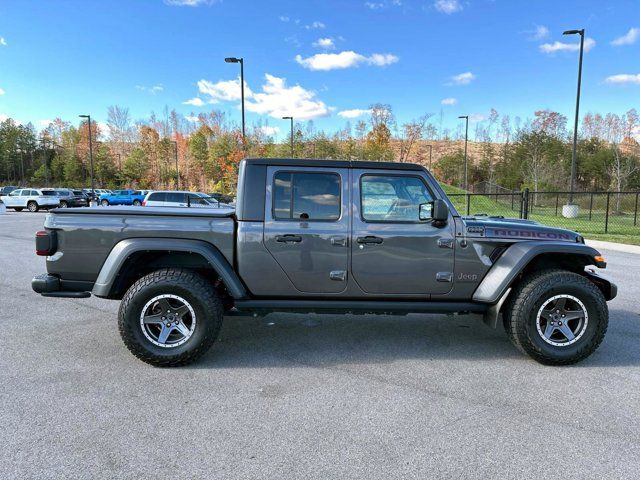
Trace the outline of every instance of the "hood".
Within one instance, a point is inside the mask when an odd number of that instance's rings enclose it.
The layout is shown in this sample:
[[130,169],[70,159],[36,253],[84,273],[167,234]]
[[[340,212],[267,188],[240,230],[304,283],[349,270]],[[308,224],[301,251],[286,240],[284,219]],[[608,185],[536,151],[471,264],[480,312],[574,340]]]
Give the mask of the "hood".
[[530,220],[510,218],[486,216],[475,216],[471,217],[463,217],[467,236],[472,237],[481,237],[502,239],[547,241],[560,241],[584,243],[584,239],[576,232],[569,230],[552,227]]

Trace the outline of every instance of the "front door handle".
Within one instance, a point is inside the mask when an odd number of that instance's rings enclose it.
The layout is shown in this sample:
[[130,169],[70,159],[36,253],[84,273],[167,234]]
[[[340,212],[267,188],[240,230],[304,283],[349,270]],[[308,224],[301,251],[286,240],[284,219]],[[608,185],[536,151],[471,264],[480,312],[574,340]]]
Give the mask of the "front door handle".
[[283,235],[278,235],[275,237],[277,242],[286,243],[299,243],[302,241],[302,237],[299,235],[290,234],[287,234]]
[[357,237],[356,241],[357,241],[358,244],[381,244],[383,243],[383,239],[379,237],[373,236],[366,236],[362,237]]

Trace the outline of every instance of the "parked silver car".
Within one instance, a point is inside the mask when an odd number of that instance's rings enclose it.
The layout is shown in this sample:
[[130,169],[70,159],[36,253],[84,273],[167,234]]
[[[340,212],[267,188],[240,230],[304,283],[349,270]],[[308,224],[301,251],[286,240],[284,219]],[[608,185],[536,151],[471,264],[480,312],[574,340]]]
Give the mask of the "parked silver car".
[[155,191],[147,194],[143,202],[143,206],[158,207],[156,206],[173,207],[192,207],[209,208],[228,207],[227,205],[221,204],[216,200],[210,197],[205,193],[200,192],[178,191]]
[[21,211],[25,208],[32,212],[36,212],[40,209],[50,209],[60,206],[60,198],[55,191],[30,188],[25,188],[12,191],[9,195],[0,197],[8,209],[9,207],[17,211]]

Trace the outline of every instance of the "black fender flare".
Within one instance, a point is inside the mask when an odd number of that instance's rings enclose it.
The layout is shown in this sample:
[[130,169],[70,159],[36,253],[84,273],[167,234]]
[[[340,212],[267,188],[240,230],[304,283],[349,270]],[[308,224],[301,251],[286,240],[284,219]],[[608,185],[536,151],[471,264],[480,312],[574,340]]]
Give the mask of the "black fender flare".
[[497,303],[525,267],[540,254],[552,253],[560,255],[567,254],[583,256],[585,260],[584,266],[597,264],[594,257],[601,255],[596,249],[581,243],[576,243],[548,241],[536,241],[534,242],[519,242],[511,245],[491,268],[476,289],[473,295],[473,300],[479,302],[493,304]]
[[247,292],[242,282],[228,261],[217,248],[209,243],[200,240],[155,238],[133,238],[120,241],[112,249],[102,267],[92,290],[93,295],[100,297],[108,297],[110,294],[118,275],[126,261],[135,253],[139,252],[162,251],[188,252],[202,256],[220,276],[230,295],[236,300],[247,298]]

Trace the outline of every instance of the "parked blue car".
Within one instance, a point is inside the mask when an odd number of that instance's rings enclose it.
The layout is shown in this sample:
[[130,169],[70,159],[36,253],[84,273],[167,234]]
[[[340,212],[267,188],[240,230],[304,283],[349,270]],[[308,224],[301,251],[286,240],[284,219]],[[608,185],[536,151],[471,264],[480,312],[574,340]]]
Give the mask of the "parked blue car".
[[112,193],[100,195],[99,199],[100,205],[104,206],[115,205],[128,205],[141,206],[146,194],[139,190],[114,190]]

